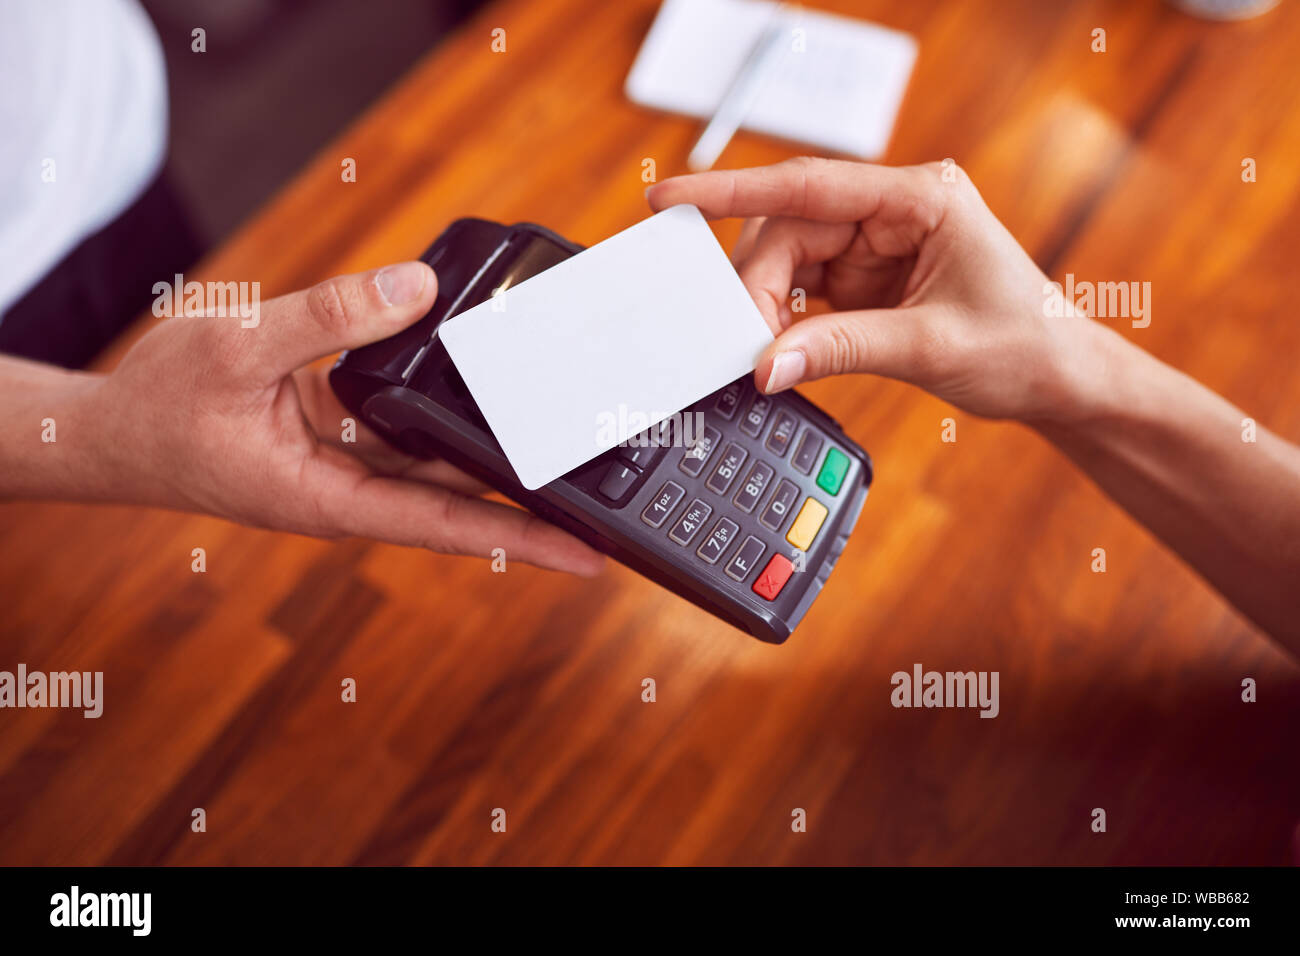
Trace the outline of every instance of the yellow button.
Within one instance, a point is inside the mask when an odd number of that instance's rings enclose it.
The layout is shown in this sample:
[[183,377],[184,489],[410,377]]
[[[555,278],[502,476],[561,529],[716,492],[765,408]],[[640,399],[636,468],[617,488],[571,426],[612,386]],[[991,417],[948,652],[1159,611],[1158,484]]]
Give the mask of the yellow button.
[[828,508],[811,497],[806,499],[798,515],[786,536],[787,541],[801,551],[808,551],[828,514]]

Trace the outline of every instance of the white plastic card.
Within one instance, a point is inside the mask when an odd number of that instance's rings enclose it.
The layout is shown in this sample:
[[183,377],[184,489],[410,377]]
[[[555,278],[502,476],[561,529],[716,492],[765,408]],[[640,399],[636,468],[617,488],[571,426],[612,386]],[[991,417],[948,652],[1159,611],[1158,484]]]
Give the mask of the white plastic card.
[[438,334],[524,488],[535,490],[752,370],[773,335],[699,210],[684,204],[661,212],[444,322]]

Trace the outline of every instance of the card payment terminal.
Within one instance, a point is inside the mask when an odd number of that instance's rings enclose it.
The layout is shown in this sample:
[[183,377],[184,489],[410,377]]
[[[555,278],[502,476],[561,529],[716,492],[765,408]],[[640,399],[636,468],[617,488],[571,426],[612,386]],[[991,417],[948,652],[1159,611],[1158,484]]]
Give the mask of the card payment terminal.
[[[533,512],[722,619],[764,641],[781,643],[792,633],[828,579],[858,519],[872,479],[872,460],[829,416],[793,390],[768,397],[756,391],[748,375],[697,402],[692,407],[533,492],[523,489],[437,335],[441,322],[581,251],[581,247],[539,226],[460,219],[450,225],[422,257],[438,274],[439,290],[433,309],[418,322],[391,338],[343,354],[329,375],[332,387],[347,409],[395,446],[418,458],[444,458]],[[636,361],[630,356],[609,356],[609,361]]]

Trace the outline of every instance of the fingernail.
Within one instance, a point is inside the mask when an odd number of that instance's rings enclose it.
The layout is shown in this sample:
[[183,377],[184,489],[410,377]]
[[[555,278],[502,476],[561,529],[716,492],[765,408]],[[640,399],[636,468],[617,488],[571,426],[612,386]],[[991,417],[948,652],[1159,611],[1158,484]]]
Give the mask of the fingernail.
[[792,386],[801,381],[805,373],[807,364],[805,354],[799,350],[779,352],[774,358],[771,371],[764,392],[770,394],[783,390]]
[[383,268],[376,275],[375,281],[381,295],[389,306],[398,306],[413,302],[420,294],[427,278],[428,268],[421,262],[408,262]]

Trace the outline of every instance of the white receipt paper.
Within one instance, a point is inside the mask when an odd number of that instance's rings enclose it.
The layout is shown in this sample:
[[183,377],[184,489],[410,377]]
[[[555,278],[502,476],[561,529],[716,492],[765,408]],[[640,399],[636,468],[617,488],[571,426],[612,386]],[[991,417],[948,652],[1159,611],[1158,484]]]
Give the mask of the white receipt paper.
[[714,114],[746,61],[770,27],[777,27],[769,43],[759,52],[764,80],[742,124],[744,128],[868,160],[884,154],[917,56],[917,43],[911,35],[874,24],[791,4],[780,7],[764,0],[664,0],[624,86],[627,94],[635,103],[706,119]]
[[700,212],[690,205],[669,208],[444,322],[438,334],[524,488],[535,490],[752,370],[773,335]]

